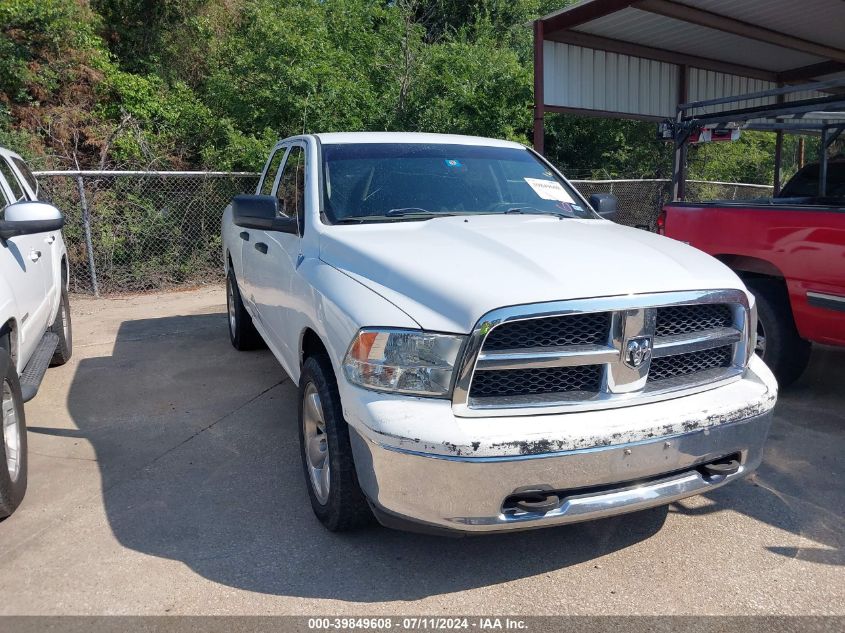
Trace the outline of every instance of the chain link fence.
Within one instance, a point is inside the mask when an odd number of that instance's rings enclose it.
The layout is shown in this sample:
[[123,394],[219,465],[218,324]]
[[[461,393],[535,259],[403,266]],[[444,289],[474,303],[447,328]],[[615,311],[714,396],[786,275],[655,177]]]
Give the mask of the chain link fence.
[[[671,200],[672,182],[667,179],[618,179],[614,180],[571,180],[572,184],[587,198],[593,193],[613,193],[618,199],[617,223],[656,231],[657,216],[663,205]],[[686,199],[691,201],[724,200],[749,200],[772,197],[773,186],[738,183],[699,181],[688,180],[686,186]]]
[[[100,295],[141,292],[219,282],[223,279],[220,226],[222,211],[234,195],[255,191],[258,174],[238,172],[186,172],[48,171],[37,173],[41,197],[52,202],[65,213],[64,239],[67,245],[71,267],[70,287],[73,292]],[[658,209],[670,199],[671,183],[667,180],[641,180],[576,180],[571,182],[587,197],[593,193],[612,193],[619,198],[619,223],[655,231]],[[771,196],[772,187],[757,185],[688,181],[687,190],[689,200],[750,199]]]
[[66,222],[63,232],[71,265],[70,287],[73,292],[104,295],[149,291],[178,286],[187,286],[219,281],[222,277],[221,214],[231,198],[239,193],[254,192],[258,178],[258,174],[217,172],[37,172],[41,196],[65,212]]

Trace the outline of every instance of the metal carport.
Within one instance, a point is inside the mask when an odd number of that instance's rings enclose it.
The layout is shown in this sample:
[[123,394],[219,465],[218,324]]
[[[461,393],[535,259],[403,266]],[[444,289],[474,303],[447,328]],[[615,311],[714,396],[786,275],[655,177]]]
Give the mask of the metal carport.
[[[841,0],[679,0],[586,0],[534,21],[534,147],[543,152],[545,112],[660,121],[692,115],[712,115],[723,110],[739,110],[824,99],[841,90],[838,80],[845,80],[845,3]],[[802,130],[821,130],[832,121],[807,110],[802,115]],[[784,131],[791,131],[788,125],[771,125],[778,136],[775,176],[776,188],[780,179],[780,148]],[[712,102],[756,92],[755,98],[722,104]],[[817,90],[781,91],[777,88],[808,83]],[[676,176],[683,171],[683,143],[676,158]],[[678,106],[703,102],[710,103],[693,109]]]

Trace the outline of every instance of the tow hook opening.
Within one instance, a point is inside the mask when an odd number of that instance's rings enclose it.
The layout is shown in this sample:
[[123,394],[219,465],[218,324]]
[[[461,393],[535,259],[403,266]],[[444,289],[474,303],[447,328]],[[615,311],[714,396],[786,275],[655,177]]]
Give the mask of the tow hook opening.
[[525,490],[510,496],[504,501],[503,508],[503,512],[523,512],[539,514],[543,514],[560,507],[562,500],[557,492],[550,490]]
[[718,479],[737,473],[741,467],[741,457],[740,453],[735,453],[720,458],[697,467],[699,471],[707,480]]

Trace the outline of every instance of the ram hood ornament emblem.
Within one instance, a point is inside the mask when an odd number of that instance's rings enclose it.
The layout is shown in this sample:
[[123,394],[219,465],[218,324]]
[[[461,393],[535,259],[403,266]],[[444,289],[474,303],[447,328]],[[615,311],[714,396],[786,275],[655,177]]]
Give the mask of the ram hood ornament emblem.
[[639,368],[642,364],[647,362],[651,358],[652,352],[652,340],[650,336],[644,336],[629,339],[626,344],[624,362],[629,366],[633,368]]

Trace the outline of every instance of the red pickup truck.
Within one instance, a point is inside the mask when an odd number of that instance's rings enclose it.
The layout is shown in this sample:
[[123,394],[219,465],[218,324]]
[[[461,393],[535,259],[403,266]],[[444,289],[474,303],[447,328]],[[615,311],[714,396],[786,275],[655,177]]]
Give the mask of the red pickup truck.
[[757,352],[770,367],[782,385],[788,385],[800,376],[808,362],[811,342],[845,347],[845,159],[828,161],[826,196],[819,197],[819,164],[809,164],[794,175],[776,198],[748,201],[674,202],[665,205],[658,221],[658,231],[670,237],[688,243],[718,258],[738,273],[756,297],[758,314]]

